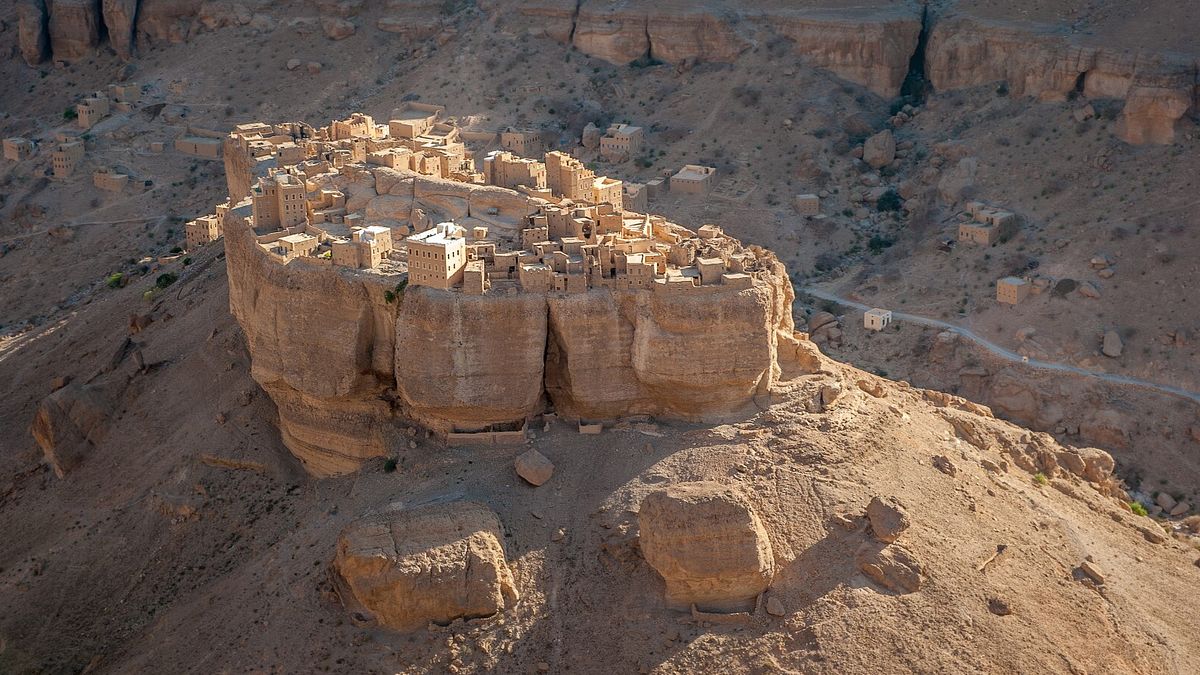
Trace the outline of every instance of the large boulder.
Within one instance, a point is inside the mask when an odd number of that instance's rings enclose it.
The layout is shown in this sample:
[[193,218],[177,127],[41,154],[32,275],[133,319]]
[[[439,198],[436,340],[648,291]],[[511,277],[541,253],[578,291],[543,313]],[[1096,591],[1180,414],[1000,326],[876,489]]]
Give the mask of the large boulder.
[[639,514],[640,546],[645,559],[666,581],[666,604],[680,609],[694,605],[705,611],[738,611],[752,607],[758,595],[769,587],[775,571],[775,564],[768,535],[749,502],[732,488],[712,482],[682,483],[648,495],[642,502]]
[[111,409],[105,399],[95,389],[76,384],[70,384],[50,394],[39,405],[29,431],[43,451],[46,460],[60,478],[84,460],[92,447],[104,437]]
[[885,129],[867,139],[864,143],[863,150],[863,161],[875,169],[879,169],[891,163],[895,158],[896,145],[894,136],[891,130]]
[[470,619],[493,615],[518,601],[514,579],[506,562],[501,525],[496,515],[487,507],[477,503],[461,501],[408,508],[398,503],[351,523],[340,535],[334,565],[344,606],[360,617],[399,631],[408,631],[434,623],[445,625],[458,618]]

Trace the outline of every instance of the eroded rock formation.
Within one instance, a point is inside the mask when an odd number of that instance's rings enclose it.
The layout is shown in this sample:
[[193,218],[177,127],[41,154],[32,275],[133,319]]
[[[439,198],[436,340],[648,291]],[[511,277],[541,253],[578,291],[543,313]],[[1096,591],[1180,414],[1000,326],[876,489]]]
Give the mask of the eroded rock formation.
[[42,449],[46,460],[60,478],[84,460],[94,444],[102,440],[107,431],[110,408],[102,394],[92,388],[75,384],[69,384],[49,395],[39,405],[30,429],[31,434]]
[[493,615],[516,603],[519,595],[505,557],[503,532],[497,515],[481,504],[462,501],[411,508],[395,505],[355,521],[342,532],[333,565],[339,580],[339,593],[346,609],[394,630],[407,631],[423,627],[432,622],[444,624],[459,618],[479,618]]
[[732,488],[711,481],[679,484],[647,496],[642,502],[639,513],[640,546],[645,559],[665,579],[667,605],[685,608],[694,605],[702,611],[737,611],[753,607],[757,596],[769,586],[774,575],[775,563],[768,534],[748,501]]
[[18,43],[23,58],[30,66],[40,63],[50,56],[50,44],[48,30],[49,16],[45,0],[18,0],[16,7],[18,22]]
[[[674,289],[658,283],[647,289],[614,290],[599,288],[576,294],[494,293],[478,296],[418,286],[395,292],[397,277],[333,267],[299,259],[282,266],[257,245],[240,212],[233,210],[224,225],[231,310],[245,331],[253,361],[251,374],[278,405],[282,439],[314,475],[329,475],[356,470],[363,460],[387,454],[389,432],[403,419],[439,432],[476,431],[495,425],[519,426],[549,406],[570,417],[607,420],[640,413],[687,420],[716,419],[740,411],[779,378],[778,342],[787,342],[790,357],[795,350],[791,309],[794,296],[785,268],[769,252],[753,247],[757,270],[750,288],[716,285]],[[374,168],[345,176],[348,207],[364,209],[370,220],[400,226],[452,218],[512,231],[537,208],[529,198],[512,191]]]

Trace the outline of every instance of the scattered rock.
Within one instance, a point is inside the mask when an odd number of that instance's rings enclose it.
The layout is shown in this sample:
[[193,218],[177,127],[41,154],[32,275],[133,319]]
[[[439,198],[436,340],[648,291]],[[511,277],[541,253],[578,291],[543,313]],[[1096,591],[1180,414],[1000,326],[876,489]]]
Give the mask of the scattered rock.
[[766,610],[769,615],[778,617],[786,615],[786,611],[781,601],[776,597],[772,595],[767,599],[766,606]]
[[1098,276],[1103,279],[1108,279],[1114,276],[1115,272],[1113,268],[1109,267],[1097,271]]
[[1101,352],[1106,356],[1112,358],[1117,358],[1121,356],[1123,349],[1123,341],[1117,332],[1113,330],[1109,330],[1104,333]]
[[292,71],[296,70],[302,65],[302,61],[297,58],[292,58],[287,61],[286,66],[287,70]]
[[835,383],[822,385],[820,389],[820,395],[821,403],[825,406],[831,406],[839,399],[843,392],[841,385]]
[[1155,503],[1165,511],[1170,511],[1175,507],[1177,502],[1170,494],[1163,492],[1159,492],[1156,496]]
[[481,504],[461,501],[410,508],[397,504],[352,522],[341,534],[334,563],[340,597],[347,610],[370,618],[387,627],[404,632],[426,626],[430,621],[444,625],[457,618],[476,618],[494,615],[517,602],[518,592],[506,561],[500,522],[493,512]]
[[335,41],[338,41],[354,35],[356,28],[354,24],[346,19],[326,16],[321,19],[322,28],[327,37]]
[[308,62],[306,66],[306,70],[310,75],[314,75],[319,74],[322,70],[322,64],[318,62]]
[[1091,561],[1085,560],[1080,564],[1079,568],[1081,572],[1098,584],[1105,584],[1105,578],[1102,570],[1097,564]]
[[554,466],[551,461],[535,449],[531,449],[516,457],[514,464],[517,474],[527,482],[534,486],[540,486],[550,479],[554,470]]
[[51,384],[51,392],[61,389],[71,382],[72,379],[70,375],[61,375],[52,379]]
[[1083,122],[1095,117],[1095,109],[1090,103],[1076,109],[1072,112],[1074,119],[1078,122]]
[[874,497],[868,506],[866,512],[873,536],[881,542],[892,543],[910,526],[910,521],[905,508],[895,497],[884,498]]
[[1176,517],[1182,516],[1191,511],[1191,504],[1186,501],[1179,501],[1169,512],[1169,516]]
[[1092,299],[1097,299],[1101,297],[1101,295],[1098,289],[1093,283],[1085,281],[1085,282],[1080,283],[1077,289],[1080,294],[1084,297]]
[[949,458],[941,455],[937,455],[932,458],[933,466],[943,473],[952,477],[957,475],[957,467],[953,464]]
[[875,544],[866,541],[860,548],[856,556],[857,568],[874,582],[892,591],[903,593],[910,593],[919,590],[923,582],[924,570],[911,551],[898,544],[889,545],[881,549]]
[[875,169],[879,169],[891,163],[895,158],[896,145],[894,136],[891,130],[885,129],[867,139],[863,145],[863,161]]
[[1098,270],[1112,266],[1112,262],[1106,254],[1097,254],[1096,256],[1092,257],[1089,263],[1092,268]]
[[665,579],[667,604],[682,609],[695,605],[702,611],[744,611],[754,606],[756,598],[769,586],[775,571],[773,554],[767,532],[747,500],[732,488],[712,482],[681,483],[650,494],[642,502],[639,514],[640,545],[644,558]]

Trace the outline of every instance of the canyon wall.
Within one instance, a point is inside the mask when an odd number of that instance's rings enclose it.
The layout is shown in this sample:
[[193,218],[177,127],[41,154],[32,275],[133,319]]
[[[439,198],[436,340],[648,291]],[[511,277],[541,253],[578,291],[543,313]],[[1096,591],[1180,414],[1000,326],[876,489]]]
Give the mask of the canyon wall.
[[1125,105],[1116,131],[1124,140],[1136,144],[1173,142],[1176,123],[1190,110],[1200,110],[1200,61],[1196,56],[1111,49],[1075,44],[1056,35],[1040,34],[1027,29],[982,22],[965,17],[953,17],[933,23],[926,54],[926,73],[935,90],[954,89],[995,82],[1006,82],[1012,95],[1035,97],[1044,101],[1065,101],[1072,93],[1091,98],[1124,99]]
[[[278,406],[282,440],[314,475],[331,475],[356,470],[366,459],[387,455],[401,431],[411,422],[439,433],[484,430],[493,425],[519,425],[550,407],[566,417],[605,421],[638,414],[697,421],[723,418],[741,412],[780,377],[777,341],[794,339],[791,310],[794,295],[784,266],[769,252],[753,246],[752,287],[719,286],[676,288],[656,284],[647,289],[596,289],[571,295],[523,293],[512,287],[477,296],[423,287],[397,289],[398,276],[338,267],[311,258],[281,264],[258,246],[245,220],[250,207],[244,205],[229,211],[224,222],[231,311],[244,330],[252,361],[251,375]],[[453,218],[466,225],[483,224],[512,231],[537,207],[532,199],[507,189],[459,183],[378,168],[348,171],[336,180],[351,205],[365,209],[371,221],[402,225]]]

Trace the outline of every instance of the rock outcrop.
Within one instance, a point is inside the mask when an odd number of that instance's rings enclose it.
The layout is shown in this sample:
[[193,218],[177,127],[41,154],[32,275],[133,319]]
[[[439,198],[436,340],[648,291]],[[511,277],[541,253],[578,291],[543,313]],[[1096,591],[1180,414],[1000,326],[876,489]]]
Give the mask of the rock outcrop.
[[135,52],[135,45],[136,23],[139,0],[102,0],[103,19],[107,32],[110,44],[119,57],[126,60],[132,59]]
[[668,605],[684,609],[692,605],[703,611],[737,611],[753,607],[757,596],[769,586],[774,576],[775,564],[768,534],[748,501],[732,488],[711,482],[679,484],[647,496],[642,502],[639,513],[640,548],[645,559],[666,581],[666,600]]
[[[745,408],[780,377],[777,343],[787,343],[789,356],[796,352],[791,311],[794,294],[785,269],[770,252],[754,247],[753,284],[748,288],[714,285],[676,289],[657,283],[646,289],[594,289],[579,294],[493,293],[477,296],[419,286],[394,293],[400,277],[335,267],[307,258],[281,265],[255,243],[242,209],[231,210],[224,225],[232,313],[243,327],[252,357],[251,374],[276,403],[284,442],[316,476],[352,472],[366,459],[385,455],[397,420],[408,420],[440,433],[486,430],[490,427],[519,425],[551,404],[561,414],[595,420],[645,414],[696,421],[722,418]],[[511,190],[430,178],[381,168],[345,176],[348,208],[364,209],[369,220],[398,226],[447,219],[513,232],[536,207],[532,199]],[[248,174],[230,183],[248,184]]]
[[1171,143],[1176,125],[1197,99],[1198,66],[1194,55],[1157,54],[1144,51],[1124,51],[1074,43],[1060,37],[1028,28],[983,21],[963,15],[939,20],[932,27],[926,54],[926,74],[935,89],[946,90],[1004,81],[1013,95],[1030,96],[1046,101],[1064,101],[1073,92],[1091,98],[1124,99],[1126,105],[1117,133],[1129,143]]
[[75,384],[69,384],[49,395],[39,405],[30,429],[31,434],[42,449],[46,460],[60,478],[84,460],[93,446],[105,437],[110,409],[102,395],[92,388]]
[[800,8],[761,7],[752,2],[726,6],[676,4],[666,7],[650,2],[607,3],[591,0],[576,3],[563,0],[541,0],[520,3],[514,8],[499,2],[484,3],[487,10],[502,15],[514,9],[522,18],[522,27],[570,45],[587,54],[622,66],[639,60],[671,63],[706,62],[731,62],[754,43],[760,31],[767,30],[790,42],[794,52],[819,68],[825,68],[882,95],[895,95],[903,82],[910,58],[916,48],[921,26],[919,11],[909,8],[880,7],[861,10],[808,10]]
[[361,619],[371,619],[383,626],[402,632],[420,628],[432,622],[445,625],[458,618],[470,619],[491,616],[516,603],[519,595],[505,557],[503,532],[498,517],[485,506],[471,502],[452,502],[412,508],[396,505],[353,522],[341,533],[333,566],[339,581],[339,593],[346,608]]
[[17,0],[16,11],[18,19],[18,43],[23,59],[31,66],[42,62],[50,56],[50,42],[48,30],[49,16],[45,0]]
[[102,24],[100,0],[50,0],[49,36],[54,58],[58,60],[75,60],[91,54],[99,44]]

